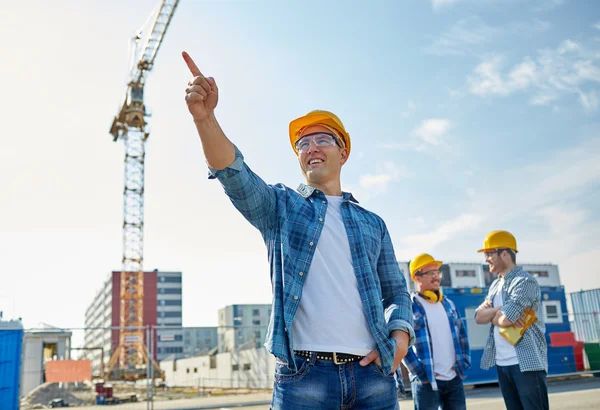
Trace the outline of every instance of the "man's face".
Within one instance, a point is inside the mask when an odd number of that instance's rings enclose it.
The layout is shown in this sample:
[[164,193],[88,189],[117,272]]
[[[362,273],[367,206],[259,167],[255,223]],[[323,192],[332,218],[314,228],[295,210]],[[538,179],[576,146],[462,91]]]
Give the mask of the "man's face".
[[422,293],[427,290],[436,291],[440,289],[441,277],[441,273],[438,268],[436,263],[423,266],[415,277],[415,278],[420,287],[419,288]]
[[506,264],[503,260],[498,251],[491,251],[489,252],[485,252],[485,260],[487,264],[488,262],[490,272],[498,274],[506,269]]
[[[319,185],[324,184],[332,180],[340,180],[341,168],[347,159],[347,150],[337,145],[318,146],[313,139],[305,150],[299,151],[298,158],[302,172],[309,184],[312,183]],[[298,140],[305,136],[309,140],[311,134],[322,133],[331,134],[330,130],[323,126],[316,125],[310,126],[303,130]]]

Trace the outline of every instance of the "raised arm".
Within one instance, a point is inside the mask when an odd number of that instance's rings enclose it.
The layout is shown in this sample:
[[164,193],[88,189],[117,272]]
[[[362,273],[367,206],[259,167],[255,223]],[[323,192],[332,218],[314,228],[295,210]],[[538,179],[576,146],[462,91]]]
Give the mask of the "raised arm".
[[216,118],[214,112],[218,102],[218,90],[215,80],[211,77],[206,77],[202,74],[193,60],[187,53],[183,52],[183,58],[194,78],[188,84],[185,98],[189,111],[192,116],[199,135],[207,164],[210,169],[210,178],[218,178],[231,201],[238,211],[253,225],[263,233],[276,224],[276,197],[275,188],[267,184],[247,166],[241,153],[225,135]]
[[194,76],[188,84],[185,98],[189,111],[192,116],[201,140],[203,150],[208,166],[216,170],[220,170],[224,169],[233,163],[236,157],[234,144],[226,137],[215,116],[214,111],[218,102],[218,88],[215,80],[211,77],[204,76],[188,53],[183,52],[182,55],[192,75]]

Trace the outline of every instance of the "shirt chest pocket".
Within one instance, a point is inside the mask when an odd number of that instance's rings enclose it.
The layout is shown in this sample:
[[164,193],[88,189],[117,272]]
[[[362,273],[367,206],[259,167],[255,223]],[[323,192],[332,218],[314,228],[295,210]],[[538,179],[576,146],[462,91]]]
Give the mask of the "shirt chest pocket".
[[359,234],[362,238],[362,243],[371,261],[376,261],[379,256],[381,248],[381,233],[378,227],[376,227],[371,224],[367,222],[363,222],[358,225]]

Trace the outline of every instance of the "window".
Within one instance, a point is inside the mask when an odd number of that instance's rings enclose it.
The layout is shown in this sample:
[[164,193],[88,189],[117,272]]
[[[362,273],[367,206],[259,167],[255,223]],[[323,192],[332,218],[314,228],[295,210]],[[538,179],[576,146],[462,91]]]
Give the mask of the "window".
[[538,277],[549,277],[549,272],[547,271],[533,271],[529,272],[531,275],[537,278]]
[[210,369],[216,369],[217,365],[217,357],[215,356],[210,356]]
[[490,330],[490,324],[480,325],[475,322],[475,314],[476,306],[471,308],[465,308],[465,319],[468,337],[471,349],[482,349],[485,347]]
[[259,309],[253,309],[252,315],[255,316],[260,316],[260,312]]
[[474,270],[456,270],[456,277],[476,277],[476,271]]
[[554,324],[563,323],[563,318],[561,306],[560,301],[543,301],[542,303],[544,318],[545,323]]
[[450,269],[448,265],[445,264],[440,267],[440,271],[443,275],[441,279],[440,285],[443,287],[451,287],[452,285],[450,273]]
[[163,294],[180,294],[182,293],[182,289],[180,288],[159,288],[158,291],[158,293]]
[[261,324],[261,321],[259,320],[253,320],[253,325],[258,326],[262,325]]
[[485,264],[484,263],[483,268],[484,278],[485,286],[488,287],[492,284],[495,279],[494,275],[491,273],[489,269],[489,265]]
[[158,312],[160,313],[160,317],[165,318],[177,317],[181,317],[182,312],[180,311],[176,311],[174,312]]
[[242,324],[242,317],[234,317],[234,326],[241,326]]
[[197,374],[198,370],[195,366],[194,371],[195,374],[196,372]]
[[243,370],[250,370],[251,368],[251,364],[249,363],[245,363],[243,366]]
[[179,276],[180,277],[162,276],[161,275],[160,280],[161,282],[166,283],[180,283],[182,282],[182,278]]
[[232,371],[238,371],[239,369],[239,364],[236,364],[232,365]]

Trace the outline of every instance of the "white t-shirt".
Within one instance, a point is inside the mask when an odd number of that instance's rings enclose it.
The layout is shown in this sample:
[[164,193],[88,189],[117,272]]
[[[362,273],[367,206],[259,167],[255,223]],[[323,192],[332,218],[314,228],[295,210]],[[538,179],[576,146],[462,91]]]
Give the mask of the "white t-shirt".
[[433,355],[433,369],[436,379],[445,381],[452,380],[456,377],[456,373],[453,369],[456,362],[456,356],[453,338],[447,313],[442,303],[432,303],[418,295],[417,297],[425,311],[429,332],[431,336],[431,340]]
[[317,244],[310,268],[304,283],[299,307],[292,324],[293,349],[300,350],[345,353],[365,356],[377,346],[370,331],[353,266],[349,242],[341,213],[342,196],[327,196],[328,204],[323,228]]
[[[499,334],[500,327],[494,326],[494,337],[496,352],[496,365],[505,366],[509,366],[518,364],[518,360],[515,347],[511,344]],[[503,305],[502,289],[504,284],[504,279],[500,278],[498,286],[498,291],[493,300],[494,307]]]

